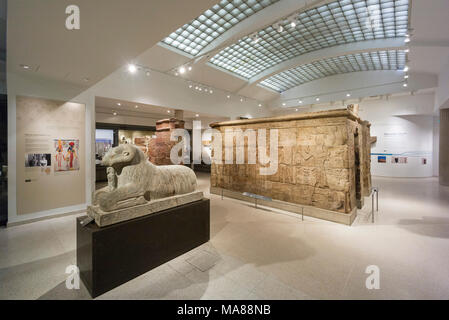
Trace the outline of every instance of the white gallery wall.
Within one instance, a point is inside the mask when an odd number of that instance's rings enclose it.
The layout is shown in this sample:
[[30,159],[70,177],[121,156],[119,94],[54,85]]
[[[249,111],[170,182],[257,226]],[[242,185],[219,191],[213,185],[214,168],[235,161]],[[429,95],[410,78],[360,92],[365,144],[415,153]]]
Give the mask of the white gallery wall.
[[[371,163],[372,167],[371,174],[375,176],[398,177],[431,177],[438,174],[438,153],[438,120],[433,111],[435,95],[433,92],[412,95],[408,94],[390,97],[387,101],[385,98],[373,100],[363,100],[359,103],[360,109],[359,113],[361,118],[371,123],[371,135],[377,137],[377,141],[372,147]],[[298,107],[298,112],[309,112],[345,108],[341,103],[333,105],[318,105],[303,107]],[[296,112],[294,108],[282,109],[277,108],[273,113],[277,115],[291,114]],[[401,158],[397,160],[403,162],[406,157],[406,163],[395,163],[393,158]],[[385,162],[378,162],[380,157],[385,157]],[[345,103],[358,103],[353,100]]]
[[384,100],[365,101],[360,104],[360,117],[371,122],[371,135],[377,137],[377,141],[372,147],[371,166],[373,175],[377,176],[398,177],[430,177],[434,175],[433,167],[434,163],[434,144],[434,118],[433,113],[434,93],[426,94],[400,96]]

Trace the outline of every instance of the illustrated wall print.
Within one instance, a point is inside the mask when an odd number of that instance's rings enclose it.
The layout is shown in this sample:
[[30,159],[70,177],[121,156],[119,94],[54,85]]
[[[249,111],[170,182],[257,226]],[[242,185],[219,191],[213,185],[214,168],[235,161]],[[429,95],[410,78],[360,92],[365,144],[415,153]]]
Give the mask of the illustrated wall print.
[[54,139],[55,155],[55,172],[68,171],[74,171],[80,169],[79,164],[79,140],[65,139]]
[[386,163],[386,156],[378,156],[378,163]]

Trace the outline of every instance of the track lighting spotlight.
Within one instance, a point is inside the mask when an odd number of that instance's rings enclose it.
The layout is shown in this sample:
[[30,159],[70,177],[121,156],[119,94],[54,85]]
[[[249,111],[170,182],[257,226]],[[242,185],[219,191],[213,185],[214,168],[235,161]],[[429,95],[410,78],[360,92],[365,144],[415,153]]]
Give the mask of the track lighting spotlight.
[[128,67],[128,71],[133,74],[137,72],[137,68],[136,65],[132,64],[129,64]]

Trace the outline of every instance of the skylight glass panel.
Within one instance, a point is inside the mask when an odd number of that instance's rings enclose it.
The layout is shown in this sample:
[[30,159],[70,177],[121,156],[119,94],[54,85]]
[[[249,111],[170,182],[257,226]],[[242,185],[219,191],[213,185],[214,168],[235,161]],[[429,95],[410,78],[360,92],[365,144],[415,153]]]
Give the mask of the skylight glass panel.
[[[207,10],[196,19],[180,28],[161,41],[170,46],[195,56],[205,47],[215,39],[241,21],[261,10],[280,0],[263,0],[259,1],[253,0],[222,0],[211,8]],[[194,39],[199,36],[201,40]]]
[[294,87],[311,81],[338,74],[362,71],[391,70],[403,70],[406,64],[406,52],[402,50],[391,50],[389,51],[378,51],[347,55],[321,60],[284,71],[269,78],[264,80],[260,84],[265,87],[274,90],[278,92],[282,92]]
[[246,37],[219,52],[210,60],[211,64],[229,71],[248,79],[277,64],[309,52],[338,45],[360,41],[399,37],[404,37],[408,29],[408,13],[409,7],[408,0],[341,0],[326,4],[316,8],[310,9],[297,15],[296,20],[296,27],[290,27],[290,21],[285,20],[281,24],[284,30],[279,32],[270,26],[258,32],[259,40],[256,44],[250,36]]

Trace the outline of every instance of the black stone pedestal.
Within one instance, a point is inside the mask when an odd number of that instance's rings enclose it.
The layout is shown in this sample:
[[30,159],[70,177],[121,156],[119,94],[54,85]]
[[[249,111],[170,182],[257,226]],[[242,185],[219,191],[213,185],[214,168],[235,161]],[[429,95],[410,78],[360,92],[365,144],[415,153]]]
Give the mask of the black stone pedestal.
[[94,298],[150,270],[210,240],[210,206],[209,199],[204,199],[199,201],[191,203],[120,223],[100,228],[93,222],[84,227],[79,224],[85,217],[77,217],[77,264],[80,270],[80,277]]

